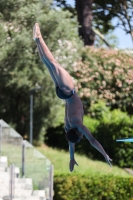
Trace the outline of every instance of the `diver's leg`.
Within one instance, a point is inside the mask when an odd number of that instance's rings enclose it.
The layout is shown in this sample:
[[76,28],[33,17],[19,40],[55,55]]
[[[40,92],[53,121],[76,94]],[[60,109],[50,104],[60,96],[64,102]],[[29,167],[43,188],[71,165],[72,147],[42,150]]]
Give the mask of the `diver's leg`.
[[57,85],[58,87],[58,83],[50,67],[47,62],[43,59],[43,54],[40,46],[37,40],[36,41],[36,42],[39,54],[40,58],[44,64],[45,64],[48,69],[52,79],[56,87]]
[[48,65],[52,71],[57,81],[58,85],[63,91],[64,93],[67,92],[67,95],[69,91],[71,94],[71,90],[75,89],[74,88],[73,80],[72,79],[68,72],[63,68],[59,65],[59,64],[55,59],[45,43],[42,37],[38,23],[37,22],[34,26],[33,31],[33,39],[37,41],[38,44],[41,49],[42,56],[42,60],[44,60]]

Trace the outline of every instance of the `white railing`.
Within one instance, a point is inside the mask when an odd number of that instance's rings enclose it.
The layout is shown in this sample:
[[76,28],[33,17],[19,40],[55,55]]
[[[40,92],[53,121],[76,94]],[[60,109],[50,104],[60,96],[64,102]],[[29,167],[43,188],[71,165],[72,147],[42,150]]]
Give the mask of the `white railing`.
[[42,193],[42,191],[44,191],[46,198],[44,199],[49,200],[53,200],[53,165],[52,165],[50,160],[47,158],[41,153],[32,145],[27,141],[23,139],[21,135],[19,134],[13,129],[5,122],[2,120],[0,120],[0,156],[7,156],[10,164],[11,165],[10,170],[9,190],[9,194],[10,200],[12,200],[13,199],[15,195],[15,191],[14,166],[16,166],[20,168],[20,177],[24,179],[29,177],[32,179],[33,185],[33,189],[32,194],[36,193],[35,190],[40,191],[40,196]]

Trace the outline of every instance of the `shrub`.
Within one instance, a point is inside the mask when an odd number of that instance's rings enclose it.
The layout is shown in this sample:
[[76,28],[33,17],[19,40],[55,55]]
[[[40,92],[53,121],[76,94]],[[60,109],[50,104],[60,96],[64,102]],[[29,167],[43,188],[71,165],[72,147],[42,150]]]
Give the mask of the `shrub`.
[[[98,103],[93,105],[90,109],[90,113],[91,117],[95,117],[96,118],[90,120],[90,116],[89,118],[88,116],[88,123],[86,119],[85,124],[91,131],[92,124],[90,126],[89,122],[94,121],[96,125],[92,133],[93,133],[94,137],[101,143],[105,150],[113,160],[113,163],[121,167],[133,167],[133,162],[132,164],[133,156],[133,151],[132,144],[130,143],[120,143],[116,142],[116,139],[120,138],[133,137],[133,118],[129,116],[125,113],[117,109],[117,110],[110,111],[110,109],[106,106],[104,102],[100,102]],[[103,159],[100,153],[93,148],[93,150],[91,147],[91,151],[95,159]],[[84,145],[88,148],[84,151],[88,152],[90,148],[89,145]]]
[[73,75],[76,81],[76,89],[78,92],[84,103],[85,111],[87,115],[88,109],[90,105],[94,103],[98,100],[106,100],[107,105],[110,105],[112,109],[116,108],[120,108],[121,110],[126,111],[131,114],[133,113],[133,101],[132,103],[133,95],[133,59],[132,54],[116,50],[111,50],[94,48],[85,48],[81,50],[81,54],[82,60],[76,63],[75,62]]
[[90,199],[97,200],[129,200],[133,197],[133,193],[132,189],[133,185],[133,178],[129,178],[113,176],[102,176],[96,175],[94,174],[90,176],[86,175],[82,175],[76,174],[75,175],[71,174],[72,175],[65,174],[59,175],[56,174],[54,178],[54,190],[55,194],[54,196],[54,200],[76,200],[86,200]]
[[121,167],[133,167],[133,162],[132,164],[133,156],[133,151],[132,144],[130,143],[120,143],[116,142],[116,139],[121,138],[132,137],[133,135],[133,119],[129,117],[126,113],[124,113],[119,110],[115,110],[111,112],[103,116],[103,117],[100,122],[100,124],[97,129],[97,138],[102,144],[104,148],[113,160],[113,163]]

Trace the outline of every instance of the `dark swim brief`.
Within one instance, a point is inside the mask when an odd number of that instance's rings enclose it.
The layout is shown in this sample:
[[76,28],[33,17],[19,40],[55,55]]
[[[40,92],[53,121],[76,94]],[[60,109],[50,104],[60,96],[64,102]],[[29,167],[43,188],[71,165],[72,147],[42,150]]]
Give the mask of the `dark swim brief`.
[[69,99],[75,92],[75,90],[72,90],[70,95],[68,95],[64,94],[62,90],[57,86],[56,88],[56,92],[57,96],[61,99]]

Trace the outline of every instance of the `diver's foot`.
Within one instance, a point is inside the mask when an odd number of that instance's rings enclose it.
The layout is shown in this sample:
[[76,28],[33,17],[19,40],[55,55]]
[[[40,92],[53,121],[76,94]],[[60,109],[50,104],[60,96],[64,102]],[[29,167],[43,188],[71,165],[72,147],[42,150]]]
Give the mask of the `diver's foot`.
[[33,40],[39,39],[41,36],[40,28],[38,23],[35,23],[34,27],[33,28]]

